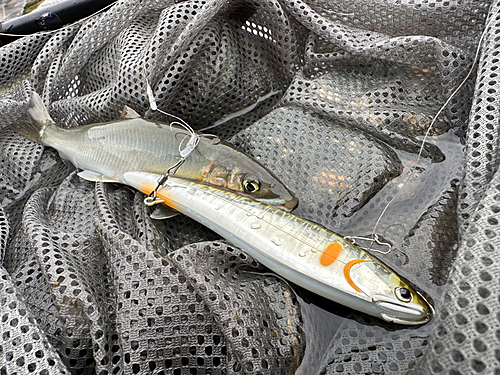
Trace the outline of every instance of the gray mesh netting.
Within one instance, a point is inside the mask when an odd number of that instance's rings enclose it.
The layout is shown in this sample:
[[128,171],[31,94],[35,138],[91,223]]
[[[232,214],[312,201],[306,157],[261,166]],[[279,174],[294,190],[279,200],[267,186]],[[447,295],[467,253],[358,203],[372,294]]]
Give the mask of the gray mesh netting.
[[[498,169],[500,157],[498,123],[500,5],[498,1],[388,0],[201,0],[181,1],[125,0],[86,20],[57,30],[25,37],[0,48],[0,334],[0,374],[147,374],[333,374],[337,373],[386,374],[500,374],[500,263],[495,255],[499,247],[500,179]],[[29,90],[38,91],[58,125],[67,128],[119,118],[126,104],[148,119],[171,120],[151,107],[145,90],[149,83],[159,109],[184,118],[192,127],[229,140],[273,171],[300,199],[294,213],[343,235],[367,236],[374,232],[393,245],[390,253],[372,252],[428,295],[436,310],[436,318],[421,327],[394,326],[343,307],[286,282],[194,220],[181,216],[164,221],[153,220],[141,194],[123,185],[85,182],[53,150],[27,140],[9,129],[25,119]],[[435,121],[418,160],[417,153],[433,117],[470,71],[483,32],[476,69]]]

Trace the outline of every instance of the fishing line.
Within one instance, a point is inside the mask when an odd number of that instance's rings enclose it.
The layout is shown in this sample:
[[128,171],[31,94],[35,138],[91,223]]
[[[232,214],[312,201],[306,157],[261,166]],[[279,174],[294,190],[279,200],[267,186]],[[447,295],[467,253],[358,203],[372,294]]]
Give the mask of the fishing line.
[[216,121],[211,125],[201,129],[198,131],[204,131],[212,129],[217,127],[231,120],[242,116],[250,112],[257,107],[258,104],[266,100],[271,97],[282,93],[282,90],[272,90],[263,96],[258,98],[256,102],[240,110],[225,115],[220,119]]
[[[182,118],[166,112],[158,108],[154,94],[148,80],[145,64],[145,58],[143,58],[142,68],[144,71],[146,86],[146,95],[148,99],[151,110],[159,112],[164,115],[175,119],[176,121],[170,123],[170,129],[172,132],[172,126],[177,125],[185,129],[189,134],[181,140],[178,150],[181,157],[176,163],[167,170],[167,173],[162,176],[158,181],[157,185],[144,201],[145,205],[152,206],[159,203],[165,203],[162,199],[157,198],[157,190],[166,183],[169,177],[174,175],[177,171],[184,163],[187,157],[192,153],[199,143],[200,137]],[[189,135],[189,139],[184,148],[182,147],[184,140]]]
[[470,67],[466,76],[452,93],[434,116],[431,121],[424,136],[416,159],[413,167],[411,167],[400,189],[394,196],[385,206],[376,222],[371,235],[373,237],[382,218],[391,204],[393,203],[412,176],[411,172],[415,170],[421,157],[425,144],[431,130],[438,118],[453,98],[459,91],[470,77],[474,70],[478,61],[482,43],[488,29],[496,16],[496,13],[493,17],[493,14],[481,34],[471,67]]
[[196,147],[198,145],[200,136],[192,129],[192,127],[179,117],[172,114],[166,112],[158,108],[150,85],[146,76],[146,85],[147,95],[149,102],[151,110],[159,112],[166,116],[171,117],[179,121],[170,122],[170,130],[173,125],[178,125],[184,128],[189,133],[190,137],[189,141],[187,143],[185,148],[181,149],[182,144],[184,140],[184,138],[179,145],[179,152],[182,158],[186,158]]

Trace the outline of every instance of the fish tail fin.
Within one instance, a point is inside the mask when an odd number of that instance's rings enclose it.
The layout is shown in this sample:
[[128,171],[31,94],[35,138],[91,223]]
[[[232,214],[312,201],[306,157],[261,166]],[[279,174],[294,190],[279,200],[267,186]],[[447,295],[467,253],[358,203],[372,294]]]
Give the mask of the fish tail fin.
[[32,91],[31,96],[28,102],[28,120],[16,123],[11,125],[12,130],[32,141],[42,143],[42,138],[44,131],[48,125],[50,125],[54,123],[49,114],[40,96],[34,91]]

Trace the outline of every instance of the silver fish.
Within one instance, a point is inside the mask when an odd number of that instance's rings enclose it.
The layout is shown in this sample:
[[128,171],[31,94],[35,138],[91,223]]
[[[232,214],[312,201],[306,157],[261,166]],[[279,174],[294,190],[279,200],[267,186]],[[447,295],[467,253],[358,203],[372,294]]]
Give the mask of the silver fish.
[[[124,183],[123,176],[127,171],[141,171],[163,175],[181,159],[181,147],[189,144],[192,134],[187,130],[180,126],[137,118],[94,124],[68,129],[59,128],[50,117],[40,97],[33,91],[28,111],[32,121],[14,125],[13,130],[31,140],[56,149],[63,159],[69,160],[74,166],[83,170],[79,175],[83,178],[94,181],[117,182]],[[297,198],[280,182],[276,176],[249,156],[223,141],[200,135],[198,144],[175,173],[179,177],[225,189],[281,208],[289,211],[297,205]]]

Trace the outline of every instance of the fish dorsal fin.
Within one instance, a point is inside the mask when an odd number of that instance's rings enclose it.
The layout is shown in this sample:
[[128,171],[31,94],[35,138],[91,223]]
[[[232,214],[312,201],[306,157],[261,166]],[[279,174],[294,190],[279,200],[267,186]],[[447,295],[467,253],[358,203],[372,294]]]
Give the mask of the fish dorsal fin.
[[139,118],[141,117],[136,111],[131,108],[127,106],[124,106],[123,110],[120,117],[124,119],[130,119]]
[[86,180],[96,182],[119,182],[114,178],[108,177],[98,173],[89,170],[85,170],[78,173],[77,174],[78,176]]
[[153,212],[150,216],[152,219],[159,220],[168,219],[176,216],[180,213],[179,212],[163,204],[158,204]]

